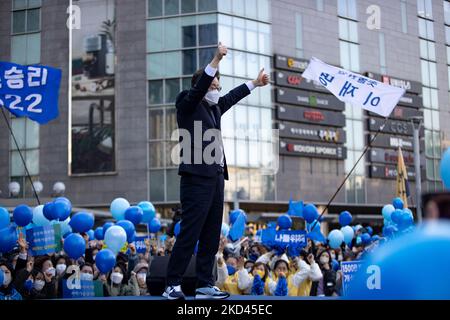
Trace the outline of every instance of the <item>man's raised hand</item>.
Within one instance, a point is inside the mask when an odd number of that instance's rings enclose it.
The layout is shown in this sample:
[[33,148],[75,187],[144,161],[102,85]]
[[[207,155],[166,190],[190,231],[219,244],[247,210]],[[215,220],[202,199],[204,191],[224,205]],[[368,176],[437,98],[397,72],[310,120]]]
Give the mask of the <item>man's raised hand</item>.
[[259,73],[256,79],[254,80],[253,81],[253,85],[254,83],[255,87],[259,87],[267,85],[269,82],[269,75],[265,73],[264,72],[264,68],[262,68]]

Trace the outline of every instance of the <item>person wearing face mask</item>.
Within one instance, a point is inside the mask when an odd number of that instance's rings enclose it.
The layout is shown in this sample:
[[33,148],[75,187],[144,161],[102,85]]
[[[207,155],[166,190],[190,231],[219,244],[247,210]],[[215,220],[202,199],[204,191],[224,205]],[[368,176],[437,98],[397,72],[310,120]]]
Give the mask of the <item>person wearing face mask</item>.
[[119,262],[109,274],[107,278],[104,282],[104,296],[139,296],[140,294],[139,286],[136,277],[136,273],[132,272],[129,280],[127,276],[127,269],[125,265]]
[[[56,270],[53,266],[52,260],[50,256],[44,255],[46,256],[39,256],[35,257],[34,267],[42,273],[44,280],[43,278],[45,288],[44,289],[45,294],[47,299],[53,299],[57,297],[58,286],[57,285]],[[36,280],[35,283],[36,285]]]
[[69,259],[66,255],[62,254],[56,256],[54,256],[53,263],[55,265],[56,275],[57,280],[61,279],[65,274],[67,268],[70,263],[69,264]]
[[[181,228],[171,254],[167,270],[167,288],[162,296],[172,300],[185,298],[180,286],[183,275],[187,268],[197,243],[199,241],[196,262],[197,283],[196,298],[203,299],[223,299],[230,297],[228,293],[219,291],[214,285],[213,270],[221,232],[224,198],[224,180],[228,180],[228,170],[221,140],[221,116],[242,99],[249,95],[254,88],[267,85],[270,77],[262,69],[256,79],[243,84],[235,88],[225,95],[221,96],[220,76],[218,72],[219,63],[227,54],[227,47],[219,43],[216,53],[212,61],[204,68],[194,73],[191,83],[191,88],[180,93],[176,98],[177,120],[179,129],[190,134],[190,144],[185,142],[189,139],[182,138],[179,170],[180,180],[180,193],[182,216]],[[211,134],[208,142],[198,136],[204,134]],[[198,139],[203,142],[198,146]]]
[[5,258],[0,261],[0,300],[22,300],[22,296],[15,288],[13,284],[14,274],[14,269],[11,263],[9,263]]
[[238,257],[230,255],[225,261],[225,264],[221,263],[220,265],[218,262],[218,278],[220,277],[222,283],[219,283],[218,288],[227,292],[232,295],[242,295],[243,291],[239,288],[238,283],[238,277],[239,279],[238,271],[247,272],[243,267],[245,262],[244,258],[240,256]]
[[238,270],[238,287],[244,294],[249,295],[263,295],[268,292],[268,288],[266,280],[269,272],[267,267],[264,263],[258,262],[251,267],[250,272],[246,272],[246,270],[242,269]]
[[134,269],[135,270],[133,270],[136,275],[140,293],[140,296],[145,296],[150,295],[147,285],[147,282],[146,282],[149,265],[146,263],[138,263]]
[[326,250],[322,250],[318,256],[319,266],[321,270],[323,277],[318,281],[314,282],[311,291],[311,296],[333,296],[337,295],[336,289],[337,277],[336,271],[333,270],[331,264],[331,254]]

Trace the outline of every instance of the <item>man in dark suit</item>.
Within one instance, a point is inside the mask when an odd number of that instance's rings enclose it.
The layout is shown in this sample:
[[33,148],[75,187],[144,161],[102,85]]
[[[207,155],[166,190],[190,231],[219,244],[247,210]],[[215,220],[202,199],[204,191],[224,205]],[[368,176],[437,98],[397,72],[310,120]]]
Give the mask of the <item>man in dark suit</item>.
[[220,132],[220,121],[223,114],[242,99],[251,93],[254,88],[269,84],[269,77],[262,69],[256,79],[238,86],[222,97],[218,94],[221,89],[219,81],[220,76],[217,70],[220,62],[227,53],[227,48],[219,43],[215,56],[207,67],[198,71],[192,76],[192,89],[181,92],[176,99],[177,117],[178,126],[180,130],[181,150],[181,161],[179,166],[180,182],[180,196],[182,211],[181,227],[170,258],[167,273],[167,287],[163,296],[172,300],[185,298],[180,286],[182,277],[185,272],[198,240],[198,249],[196,257],[196,272],[198,280],[196,294],[197,299],[224,299],[230,295],[214,286],[213,269],[216,254],[218,250],[222,223],[224,194],[224,179],[228,181],[228,172]]

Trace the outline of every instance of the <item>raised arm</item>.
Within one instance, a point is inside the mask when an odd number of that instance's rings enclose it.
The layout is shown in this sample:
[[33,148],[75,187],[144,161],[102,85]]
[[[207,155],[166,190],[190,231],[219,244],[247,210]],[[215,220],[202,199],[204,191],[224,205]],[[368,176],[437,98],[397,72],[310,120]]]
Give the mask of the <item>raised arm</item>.
[[213,80],[218,68],[219,64],[222,59],[227,53],[227,46],[222,45],[220,41],[215,55],[215,56],[205,69],[205,70],[199,79],[187,93],[183,93],[178,95],[176,103],[176,108],[184,112],[193,112],[196,107],[201,101],[206,94]]

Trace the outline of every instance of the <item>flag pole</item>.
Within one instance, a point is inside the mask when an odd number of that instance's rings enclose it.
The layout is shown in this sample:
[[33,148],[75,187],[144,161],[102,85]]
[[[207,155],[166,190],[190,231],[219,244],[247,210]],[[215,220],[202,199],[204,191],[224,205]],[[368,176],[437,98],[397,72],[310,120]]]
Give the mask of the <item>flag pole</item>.
[[328,209],[331,204],[346,182],[353,172],[360,161],[366,153],[379,134],[384,128],[388,120],[388,117],[386,117],[383,123],[367,145],[358,159],[349,172],[345,177],[336,191],[330,199],[327,204],[325,208],[324,208],[319,216],[314,223],[311,228],[312,231],[318,222],[319,220]]
[[3,116],[4,119],[10,132],[14,142],[23,164],[26,172],[26,174],[31,184],[32,189],[35,197],[39,206],[41,203],[38,195],[36,191],[32,180],[27,167],[21,151],[20,150],[19,146],[16,139],[9,122],[3,108],[0,106]]

